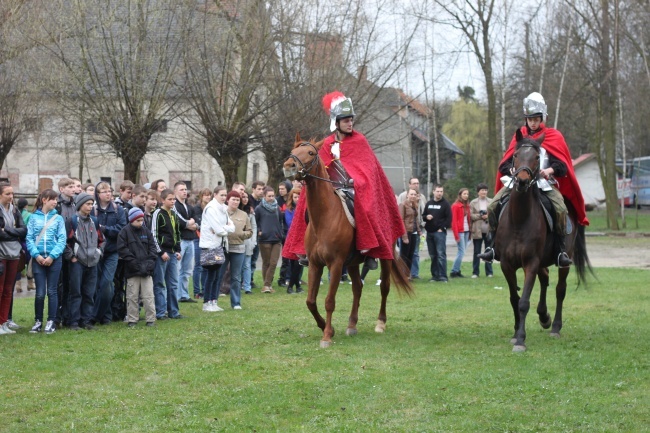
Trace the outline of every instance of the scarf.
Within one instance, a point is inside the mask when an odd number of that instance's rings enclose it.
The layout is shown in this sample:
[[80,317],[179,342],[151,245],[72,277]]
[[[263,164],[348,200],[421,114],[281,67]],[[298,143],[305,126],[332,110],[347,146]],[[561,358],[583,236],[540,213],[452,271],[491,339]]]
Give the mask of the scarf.
[[260,204],[268,211],[272,213],[275,213],[278,207],[277,199],[276,201],[274,198],[274,201],[270,203],[269,203],[264,199],[263,198]]

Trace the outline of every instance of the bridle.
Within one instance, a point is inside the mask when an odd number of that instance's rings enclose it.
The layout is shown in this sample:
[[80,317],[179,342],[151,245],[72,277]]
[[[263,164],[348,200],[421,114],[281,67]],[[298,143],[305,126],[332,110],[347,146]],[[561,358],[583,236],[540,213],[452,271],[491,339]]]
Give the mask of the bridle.
[[318,164],[320,160],[319,153],[315,146],[309,142],[304,141],[300,143],[295,147],[299,147],[310,146],[314,151],[315,155],[314,159],[310,162],[308,166],[303,163],[297,156],[290,152],[289,158],[294,160],[298,164],[300,165],[300,170],[296,174],[300,175],[304,179],[310,177],[333,184],[337,185],[341,185],[340,182],[336,182],[329,179],[323,178],[315,175],[311,173],[311,170]]
[[[532,184],[536,181],[539,174],[539,162],[535,170],[533,170],[529,167],[527,165],[521,166],[512,174],[513,179],[514,179],[516,184],[520,184],[520,180],[517,175],[522,171],[526,171],[529,175],[529,180],[523,184],[524,189],[523,190],[524,192],[528,190]],[[539,152],[533,145],[529,144],[523,144],[517,150],[513,156],[513,168],[514,166],[514,159],[519,151],[524,148],[533,148],[537,153],[539,158]]]

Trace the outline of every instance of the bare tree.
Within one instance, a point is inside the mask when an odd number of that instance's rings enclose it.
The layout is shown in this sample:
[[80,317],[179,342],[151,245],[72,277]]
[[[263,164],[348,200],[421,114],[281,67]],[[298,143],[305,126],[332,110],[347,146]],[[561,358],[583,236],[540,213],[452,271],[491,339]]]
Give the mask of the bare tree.
[[50,67],[58,72],[50,75],[52,88],[58,90],[59,99],[67,114],[87,120],[96,142],[108,144],[123,162],[125,178],[137,181],[141,162],[147,152],[150,139],[173,115],[173,109],[181,95],[172,88],[183,49],[183,36],[187,28],[188,2],[169,0],[75,0],[71,1],[57,0],[44,3],[40,24],[48,42],[40,46],[54,61]]
[[487,141],[486,164],[488,178],[494,178],[500,158],[502,152],[498,142],[497,123],[496,92],[494,82],[493,53],[493,43],[491,37],[495,20],[495,0],[435,0],[446,15],[430,16],[428,19],[460,31],[464,37],[464,48],[469,50],[473,54],[481,68],[485,82],[487,101]]
[[224,173],[226,183],[231,184],[239,178],[239,169],[246,155],[257,148],[256,118],[264,115],[273,103],[266,96],[266,77],[274,58],[271,23],[265,2],[261,0],[241,0],[234,2],[217,2],[205,5],[196,11],[184,58],[184,70],[182,88],[188,96],[185,100],[191,109],[184,118],[185,122],[205,143],[208,154],[218,162]]

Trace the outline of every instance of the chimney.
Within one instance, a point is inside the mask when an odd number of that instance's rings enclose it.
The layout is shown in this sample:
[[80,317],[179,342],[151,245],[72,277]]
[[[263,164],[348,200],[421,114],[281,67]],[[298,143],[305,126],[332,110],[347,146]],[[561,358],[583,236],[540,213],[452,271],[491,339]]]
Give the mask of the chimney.
[[367,65],[363,65],[359,67],[358,68],[358,79],[360,82],[364,82],[367,81]]

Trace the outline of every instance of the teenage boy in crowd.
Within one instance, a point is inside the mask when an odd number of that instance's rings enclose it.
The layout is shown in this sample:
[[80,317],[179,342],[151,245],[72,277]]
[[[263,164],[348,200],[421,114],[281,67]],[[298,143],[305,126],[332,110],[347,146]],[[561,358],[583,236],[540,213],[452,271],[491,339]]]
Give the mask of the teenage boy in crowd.
[[[253,210],[258,206],[263,199],[264,195],[265,183],[261,181],[254,181],[251,186],[251,195],[249,196],[249,200],[252,206]],[[256,244],[253,250],[253,253],[251,257],[251,288],[257,288],[253,281],[256,268],[256,264],[260,253],[259,244]]]
[[100,229],[106,240],[103,256],[98,265],[97,284],[97,290],[95,296],[95,322],[102,324],[109,324],[113,318],[111,303],[113,299],[114,291],[113,281],[115,274],[118,260],[117,247],[117,237],[122,228],[126,225],[126,215],[124,209],[113,201],[112,188],[107,182],[99,182],[95,189],[95,204],[93,212],[98,221]]
[[119,197],[115,199],[115,203],[116,203],[124,208],[127,213],[133,205],[129,204],[133,194],[134,183],[129,180],[125,180],[120,184],[119,191]]
[[94,299],[97,283],[97,266],[103,253],[104,239],[99,227],[97,220],[91,213],[94,205],[94,200],[92,196],[82,192],[75,198],[75,206],[78,213],[71,218],[67,244],[64,254],[64,259],[68,262],[70,279],[69,283],[68,306],[68,323],[71,330],[79,330],[83,328],[89,330],[93,329],[91,322],[93,318],[94,308]]
[[157,259],[153,278],[156,313],[156,319],[161,320],[168,318],[178,319],[183,318],[179,311],[178,301],[175,293],[178,283],[178,267],[177,263],[181,258],[180,227],[177,215],[173,210],[176,199],[173,190],[167,188],[161,192],[160,198],[162,202],[161,207],[155,210],[152,217],[152,233],[156,247]]
[[75,197],[82,192],[82,184],[80,179],[76,178],[72,177],[74,178],[69,178],[73,180],[74,192],[74,197]]
[[181,259],[178,264],[179,281],[176,292],[176,296],[179,302],[197,303],[189,294],[189,280],[193,273],[194,263],[194,241],[197,237],[196,233],[197,227],[194,217],[194,209],[186,203],[188,193],[186,184],[181,181],[177,181],[174,186],[175,201],[174,208],[179,223],[181,236]]
[[143,208],[144,212],[144,223],[147,228],[152,232],[152,217],[153,213],[156,209],[159,201],[159,195],[156,191],[152,190],[148,190],[146,193],[146,197]]
[[[63,178],[58,182],[59,194],[57,200],[56,211],[63,217],[67,231],[69,231],[71,219],[76,213],[76,209],[74,201],[75,192],[77,189],[75,185],[75,180],[71,178]],[[61,271],[59,274],[59,279],[57,291],[58,297],[58,308],[56,316],[55,324],[57,328],[61,328],[61,325],[68,325],[68,302],[69,282],[70,278],[69,271],[69,262],[63,258]]]
[[156,318],[156,311],[154,297],[152,276],[154,272],[157,257],[155,244],[152,234],[144,224],[144,212],[137,207],[133,207],[128,214],[129,224],[121,230],[118,236],[118,252],[120,259],[124,264],[126,282],[127,316],[127,327],[135,327],[139,319],[139,299],[141,299],[144,307],[147,326],[154,326]]

